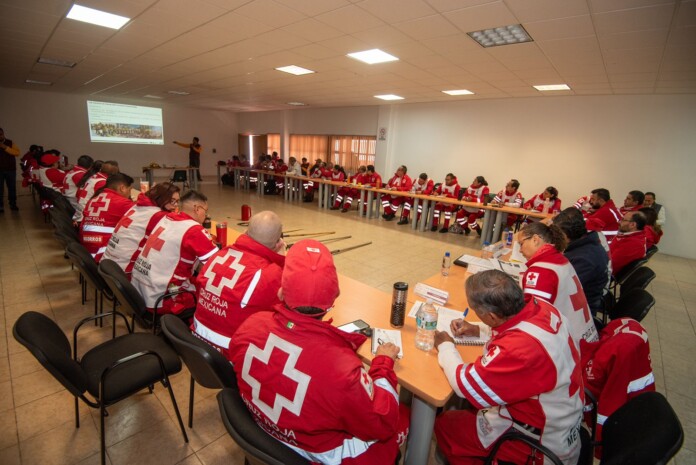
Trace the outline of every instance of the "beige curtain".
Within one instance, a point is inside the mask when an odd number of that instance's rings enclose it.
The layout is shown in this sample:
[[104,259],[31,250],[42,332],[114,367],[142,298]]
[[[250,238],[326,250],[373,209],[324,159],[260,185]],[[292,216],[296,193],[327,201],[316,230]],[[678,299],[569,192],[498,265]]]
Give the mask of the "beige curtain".
[[280,149],[280,134],[267,134],[267,146],[266,153],[269,154],[276,152],[282,156]]
[[345,171],[350,174],[354,174],[360,165],[367,165],[374,164],[376,147],[376,136],[330,136],[331,157],[330,161],[344,167]]
[[299,162],[303,157],[307,158],[310,163],[313,163],[315,159],[319,158],[325,161],[327,158],[329,137],[324,135],[298,135],[294,134],[290,136],[289,156],[294,156]]

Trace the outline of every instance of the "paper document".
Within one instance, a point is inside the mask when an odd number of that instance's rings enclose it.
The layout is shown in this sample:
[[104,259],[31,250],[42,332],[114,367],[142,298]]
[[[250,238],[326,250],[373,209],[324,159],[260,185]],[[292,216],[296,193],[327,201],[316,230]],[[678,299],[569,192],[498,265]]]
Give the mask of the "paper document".
[[372,353],[376,354],[378,346],[390,342],[396,345],[399,349],[398,358],[403,358],[403,348],[401,336],[401,332],[398,330],[385,329],[377,328],[373,328],[372,339]]

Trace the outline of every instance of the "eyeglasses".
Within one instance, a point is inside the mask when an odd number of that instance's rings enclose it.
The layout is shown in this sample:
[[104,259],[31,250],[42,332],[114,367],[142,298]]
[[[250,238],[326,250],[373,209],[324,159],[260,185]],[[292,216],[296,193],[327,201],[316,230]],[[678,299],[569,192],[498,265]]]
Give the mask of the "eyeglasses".
[[520,245],[521,246],[522,246],[524,242],[532,238],[532,236],[528,236],[523,238],[522,238],[518,241]]
[[169,200],[168,204],[175,205],[177,205],[179,203],[180,199],[178,198],[173,198]]
[[199,204],[195,204],[194,207],[195,208],[199,208],[204,210],[204,213],[208,214],[207,213],[209,209],[209,206],[208,208],[204,208],[203,206]]

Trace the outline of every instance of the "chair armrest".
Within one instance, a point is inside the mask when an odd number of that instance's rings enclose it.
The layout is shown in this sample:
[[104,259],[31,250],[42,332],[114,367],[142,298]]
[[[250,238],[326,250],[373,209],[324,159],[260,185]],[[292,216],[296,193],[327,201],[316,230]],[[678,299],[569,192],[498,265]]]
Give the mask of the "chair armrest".
[[[597,407],[598,403],[596,397],[592,394],[593,393],[586,388],[585,387],[584,391],[586,398],[590,402],[591,406],[591,424],[589,425],[591,430],[591,441],[594,443],[596,440],[597,415]],[[584,407],[587,408],[587,406]]]
[[117,315],[121,317],[125,322],[128,333],[133,334],[133,329],[131,328],[125,315],[118,311],[112,311],[94,315],[83,319],[77,323],[73,330],[73,359],[78,362],[77,353],[78,353],[77,348],[78,347],[77,340],[77,335],[80,328],[86,323],[94,320],[112,315]]
[[503,443],[513,440],[522,442],[539,451],[544,455],[555,465],[563,465],[559,458],[551,451],[540,443],[539,441],[515,430],[510,430],[501,436],[494,445],[485,461],[484,465],[493,465],[495,457],[499,449]]
[[178,290],[166,293],[161,296],[156,300],[153,313],[153,319],[152,321],[153,331],[156,326],[157,320],[157,310],[162,302],[166,299],[173,297],[180,294],[187,293],[191,294],[194,298],[195,303],[195,292],[189,290],[183,289]]

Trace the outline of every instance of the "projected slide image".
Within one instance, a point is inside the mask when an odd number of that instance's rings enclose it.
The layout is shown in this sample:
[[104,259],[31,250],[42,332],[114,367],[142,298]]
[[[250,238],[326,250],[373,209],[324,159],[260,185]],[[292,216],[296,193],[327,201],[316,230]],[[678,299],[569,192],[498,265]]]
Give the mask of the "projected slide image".
[[155,144],[162,145],[164,141],[162,118],[162,110],[158,108],[109,103],[105,102],[87,101],[90,136],[92,142],[126,143],[139,144]]

